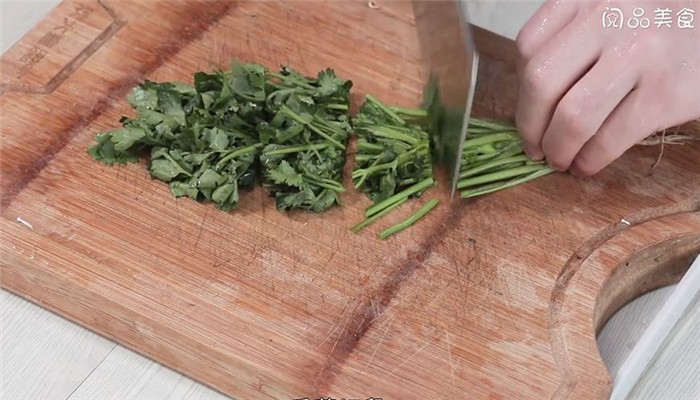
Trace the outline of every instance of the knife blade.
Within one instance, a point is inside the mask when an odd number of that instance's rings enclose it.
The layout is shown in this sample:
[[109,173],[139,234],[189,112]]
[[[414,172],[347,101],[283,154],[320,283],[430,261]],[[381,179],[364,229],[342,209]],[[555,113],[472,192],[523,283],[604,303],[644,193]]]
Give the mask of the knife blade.
[[468,128],[477,76],[479,58],[463,2],[459,0],[413,0],[412,3],[419,42],[422,62],[428,73],[424,91],[424,106],[428,112],[430,128],[437,153],[437,161],[445,170],[448,180],[449,198],[453,199],[458,179],[464,142],[468,136]]

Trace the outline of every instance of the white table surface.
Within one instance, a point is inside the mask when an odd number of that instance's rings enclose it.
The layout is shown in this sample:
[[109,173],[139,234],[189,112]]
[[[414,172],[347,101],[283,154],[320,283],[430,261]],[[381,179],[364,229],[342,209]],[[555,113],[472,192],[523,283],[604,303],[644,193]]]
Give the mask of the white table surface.
[[[5,291],[0,291],[0,400],[34,400],[95,399],[144,400],[227,399],[229,398],[211,389],[44,309]],[[633,393],[635,399],[700,400],[700,335],[694,334],[700,330],[700,305],[686,316],[666,345],[664,353],[653,364]],[[601,353],[613,376],[643,330],[671,291],[670,286],[651,293],[632,302],[615,315],[604,328],[598,338]],[[491,1],[471,2],[468,9],[473,23],[512,38],[541,2],[534,1],[501,2]],[[49,12],[59,1],[12,1],[0,0],[2,19],[2,53],[8,49]]]

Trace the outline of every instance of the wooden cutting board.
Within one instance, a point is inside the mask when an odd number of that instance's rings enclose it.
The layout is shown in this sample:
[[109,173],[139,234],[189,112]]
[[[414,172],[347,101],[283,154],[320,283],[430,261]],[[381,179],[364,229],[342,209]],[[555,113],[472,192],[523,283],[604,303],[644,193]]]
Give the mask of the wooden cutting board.
[[[272,67],[286,63],[308,74],[329,66],[355,82],[355,102],[367,91],[396,104],[414,106],[419,102],[422,78],[411,3],[376,1],[377,9],[365,1],[293,2],[207,2],[67,0],[2,57],[1,141],[2,286],[238,399],[346,398],[423,399],[589,399],[606,397],[611,383],[597,351],[594,334],[613,312],[636,295],[677,280],[700,249],[700,145],[668,146],[655,169],[659,148],[636,148],[595,178],[581,180],[562,173],[451,208],[442,205],[417,226],[385,242],[376,239],[377,231],[421,206],[416,201],[359,235],[348,232],[370,202],[352,189],[342,196],[343,205],[321,215],[276,212],[273,202],[260,188],[244,196],[240,209],[229,213],[185,199],[174,199],[165,184],[151,180],[142,164],[110,168],[93,162],[86,153],[95,132],[116,127],[119,116],[132,114],[123,97],[142,79],[190,81],[192,71],[227,65],[231,58],[260,62]],[[477,30],[483,54],[475,111],[480,115],[511,118],[515,102],[514,47],[511,41]]]

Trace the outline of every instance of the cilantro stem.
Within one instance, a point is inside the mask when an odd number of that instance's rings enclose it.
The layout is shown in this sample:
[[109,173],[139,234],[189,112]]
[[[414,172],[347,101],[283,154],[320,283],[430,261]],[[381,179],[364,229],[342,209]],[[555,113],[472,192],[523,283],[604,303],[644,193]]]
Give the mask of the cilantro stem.
[[340,150],[344,150],[345,146],[327,134],[317,127],[310,121],[305,120],[305,119],[293,111],[285,105],[281,105],[280,111],[298,123],[305,125],[320,136],[327,140]]
[[345,146],[344,145],[325,133],[320,129],[313,125],[314,124],[308,123],[310,124],[307,124],[310,129],[322,137],[327,140],[337,148],[341,150],[345,150]]
[[513,163],[523,163],[528,161],[530,159],[525,155],[518,155],[520,156],[508,157],[510,158],[497,159],[472,168],[467,169],[461,172],[458,179],[463,179],[472,176],[476,175],[497,167]]
[[419,139],[403,133],[399,132],[400,131],[385,126],[377,125],[369,127],[362,128],[370,132],[374,135],[383,138],[401,141],[413,145],[419,144]]
[[381,102],[373,96],[369,94],[365,95],[365,100],[373,104],[379,108],[388,115],[394,120],[401,125],[405,125],[406,121],[403,119],[395,112]]
[[399,201],[379,212],[370,217],[365,219],[351,228],[351,231],[356,232],[361,230],[374,222],[387,214],[391,211],[407,201],[409,198],[404,198]]
[[[382,164],[374,164],[366,168],[354,171],[353,170],[352,177],[354,179],[361,178],[353,187],[358,188],[364,183],[368,176],[382,170],[389,169],[395,169],[399,163],[398,158],[390,162]],[[374,162],[376,163],[379,159]]]
[[397,114],[402,114],[406,116],[416,117],[418,118],[423,117],[427,117],[428,113],[427,114],[427,110],[422,109],[408,108],[396,106],[393,106],[389,108]]
[[312,144],[306,145],[277,148],[273,150],[265,151],[263,153],[265,156],[280,155],[300,152],[305,151],[321,150],[329,147],[329,143],[321,143],[317,144]]
[[461,198],[467,198],[476,197],[509,188],[541,177],[554,172],[550,167],[546,166],[528,175],[503,183],[499,182],[497,183],[476,188],[469,190],[461,191]]
[[381,153],[384,149],[384,146],[367,142],[365,139],[359,139],[357,142],[357,150],[360,151],[369,151]]
[[518,141],[497,152],[476,155],[470,154],[462,158],[461,170],[463,171],[469,168],[479,166],[486,162],[489,162],[495,160],[512,157],[518,155],[520,155],[524,152],[520,146]]
[[325,104],[323,107],[327,109],[343,111],[347,111],[349,108],[347,104]]
[[379,159],[380,154],[358,154],[354,157],[357,163],[358,164],[362,162],[367,162],[373,160]]
[[[323,161],[323,159],[321,155],[318,151],[318,150],[312,147],[311,148],[312,152],[313,151],[317,158],[320,163],[324,162]],[[311,144],[307,138],[304,139],[307,144],[307,145],[311,146]]]
[[[368,176],[380,171],[387,169],[396,169],[398,165],[401,165],[407,162],[416,152],[424,152],[429,148],[424,145],[420,145],[406,152],[399,154],[393,161],[381,164],[377,163],[381,160],[377,157],[371,166],[353,171],[352,176],[353,179],[362,178],[353,186],[358,189],[364,182]],[[357,160],[360,157],[356,157]]]
[[370,217],[375,214],[399,201],[423,190],[426,189],[434,184],[434,180],[431,176],[404,190],[368,208],[365,213],[366,217]]
[[296,122],[303,125],[307,125],[311,122],[309,120],[305,119],[300,115],[291,110],[288,106],[284,105],[280,106],[280,111],[284,114],[292,119]]
[[288,82],[292,82],[297,85],[304,87],[308,89],[313,89],[315,88],[304,79],[298,79],[290,75],[285,75],[278,73],[272,72],[268,72],[269,76],[277,78],[286,83]]
[[542,169],[544,164],[538,165],[527,165],[506,170],[491,173],[474,177],[460,180],[457,185],[458,190],[479,185],[516,177],[528,174]]
[[302,175],[302,179],[307,182],[315,185],[321,187],[337,192],[344,192],[345,188],[339,183],[328,179],[318,178],[307,175]]
[[287,94],[291,94],[296,93],[300,91],[300,88],[296,87],[292,88],[285,88],[276,90],[271,93],[266,97],[265,101],[269,104],[273,98],[279,96]]
[[380,233],[379,238],[384,240],[393,235],[409,227],[425,216],[429,212],[433,209],[439,204],[440,200],[437,198],[433,198],[417,211],[406,219],[397,224],[390,227]]
[[257,143],[252,145],[234,150],[228,154],[219,161],[218,161],[216,165],[216,169],[219,169],[229,161],[234,158],[244,154],[252,152],[261,147],[262,147],[262,143]]
[[474,148],[500,141],[510,141],[519,140],[517,132],[502,132],[504,133],[491,134],[471,139],[466,140],[464,143],[464,148],[465,150]]
[[480,119],[476,118],[470,118],[469,123],[469,128],[480,128],[491,132],[505,130],[509,131],[513,131],[516,129],[512,124],[489,120]]

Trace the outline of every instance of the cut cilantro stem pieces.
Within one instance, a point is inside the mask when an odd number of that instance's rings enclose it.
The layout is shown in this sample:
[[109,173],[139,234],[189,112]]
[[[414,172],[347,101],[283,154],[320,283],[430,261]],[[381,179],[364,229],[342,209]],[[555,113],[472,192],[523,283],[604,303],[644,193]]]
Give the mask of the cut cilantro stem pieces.
[[304,181],[320,187],[321,187],[337,192],[344,192],[345,190],[341,183],[328,179],[313,177],[308,175],[304,175],[303,178]]
[[312,121],[308,121],[299,115],[295,113],[284,104],[280,109],[280,111],[288,116],[298,123],[309,127],[313,131],[322,137],[341,150],[345,150],[345,145],[339,142],[321,130],[321,129],[314,125]]
[[412,108],[408,108],[396,106],[391,106],[390,109],[396,113],[405,116],[413,117],[418,118],[427,118],[428,114],[427,110],[421,109]]
[[434,185],[435,181],[431,176],[406,189],[370,207],[366,211],[365,216],[368,218],[380,212],[384,209],[393,205],[398,202],[424,190]]
[[368,94],[365,97],[366,101],[371,103],[379,108],[397,123],[401,125],[405,125],[406,121],[402,118],[394,111],[389,107],[385,105],[373,96]]
[[425,118],[423,111],[385,105],[371,95],[367,95],[365,101],[354,120],[354,128],[358,137],[355,167],[352,176],[354,186],[364,192],[375,204],[379,204],[396,194],[405,190],[415,183],[433,177],[433,165],[431,151],[430,135],[421,124]]
[[365,219],[351,228],[351,231],[357,232],[371,224],[406,202],[409,199],[406,197],[402,199],[370,217]]
[[440,200],[436,198],[433,198],[417,211],[406,219],[397,224],[390,227],[380,233],[379,236],[380,239],[384,240],[397,233],[411,226],[415,223],[422,218],[439,204]]
[[327,143],[319,143],[317,144],[310,144],[306,145],[283,147],[285,146],[279,146],[271,150],[265,150],[264,153],[265,156],[275,156],[308,151],[316,151],[325,149],[331,146]]
[[345,111],[349,110],[349,106],[346,104],[327,104],[326,106],[325,104],[325,108],[333,110],[344,111]]
[[403,133],[400,131],[391,127],[379,125],[374,126],[361,128],[367,130],[371,132],[376,137],[399,141],[407,143],[411,145],[416,145],[420,142],[419,139]]

